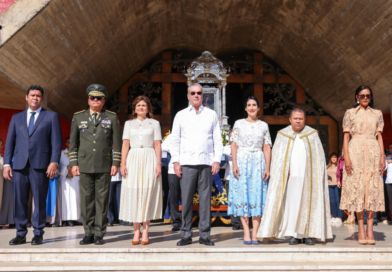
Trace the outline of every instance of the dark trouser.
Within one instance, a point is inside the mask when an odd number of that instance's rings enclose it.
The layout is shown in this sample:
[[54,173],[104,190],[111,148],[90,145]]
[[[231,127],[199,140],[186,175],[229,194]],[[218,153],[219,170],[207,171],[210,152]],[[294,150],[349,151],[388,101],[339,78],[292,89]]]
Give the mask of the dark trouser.
[[110,184],[109,203],[107,215],[108,221],[109,223],[113,223],[114,221],[118,219],[119,215],[120,200],[121,192],[121,182],[123,181],[112,181]]
[[339,209],[340,203],[341,193],[341,189],[336,186],[338,185],[329,185],[329,193],[331,208],[332,216],[335,218],[343,218],[343,211]]
[[211,219],[211,194],[213,179],[212,172],[211,174],[212,167],[207,165],[186,165],[182,167],[182,177],[180,181],[182,198],[182,217],[181,238],[188,238],[192,237],[192,228],[193,206],[193,198],[197,184],[198,184],[199,202],[199,232],[200,238],[204,239],[210,237]]
[[46,224],[46,202],[49,184],[49,179],[46,174],[47,169],[33,169],[28,162],[25,168],[21,170],[14,170],[14,202],[15,222],[18,236],[26,236],[27,232],[28,212],[28,204],[30,189],[31,188],[33,195],[33,199],[35,208],[32,217],[32,225],[34,229],[33,231],[34,235],[42,236],[44,233],[44,228]]
[[[385,186],[386,192],[388,197],[384,199],[386,203],[388,198],[389,205],[389,209],[392,213],[392,184],[385,184]],[[389,213],[387,207],[385,211],[387,214],[389,219]]]
[[168,174],[168,180],[170,191],[170,208],[171,222],[174,228],[175,227],[181,227],[181,221],[179,215],[179,202],[181,194],[181,190],[180,179],[174,174]]
[[[231,223],[234,227],[240,227],[242,226],[241,217],[239,216],[230,215]],[[227,196],[228,194],[227,198],[229,198],[229,194],[230,182],[229,180],[226,180],[226,186]]]
[[164,218],[168,202],[169,196],[169,188],[168,173],[168,169],[164,166],[163,165],[161,174],[162,178],[162,183],[163,197],[162,214],[162,218]]
[[[374,218],[373,222],[377,223],[378,222],[377,213],[378,212],[374,212]],[[367,211],[364,211],[364,223],[367,224]]]
[[111,178],[110,173],[81,173],[80,175],[81,211],[81,216],[86,236],[93,236],[93,235],[102,237],[105,235],[107,226],[107,216]]

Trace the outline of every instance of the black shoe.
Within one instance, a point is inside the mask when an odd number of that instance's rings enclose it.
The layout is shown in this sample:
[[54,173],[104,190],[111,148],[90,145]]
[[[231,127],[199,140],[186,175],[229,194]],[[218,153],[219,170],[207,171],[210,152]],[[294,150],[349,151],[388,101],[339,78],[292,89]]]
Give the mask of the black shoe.
[[192,244],[192,239],[191,237],[189,238],[182,238],[177,244],[177,246],[183,246],[187,245]]
[[297,245],[302,243],[302,239],[298,239],[293,237],[289,240],[289,245]]
[[304,244],[307,245],[315,245],[315,243],[313,239],[311,238],[304,238],[303,241]]
[[35,235],[32,240],[31,243],[31,245],[39,245],[43,244],[43,237],[38,235]]
[[379,224],[377,222],[373,222],[373,226],[377,226]]
[[68,226],[73,227],[74,225],[75,224],[71,221],[66,222],[68,223]]
[[108,226],[113,226],[113,224],[114,223],[110,222],[109,221]]
[[86,245],[94,243],[94,236],[86,236],[78,243],[81,245]]
[[64,221],[62,222],[62,226],[66,227],[64,226],[69,226],[69,222],[71,221]]
[[209,246],[213,246],[215,245],[213,241],[210,240],[210,238],[204,238],[206,239],[199,238],[199,244],[203,244]]
[[244,228],[240,225],[235,225],[231,228],[234,230],[240,230]]
[[95,236],[94,243],[96,245],[101,245],[105,244],[105,243],[102,237],[98,236]]
[[52,224],[52,227],[62,227],[62,225],[56,224]]
[[119,225],[124,226],[133,226],[133,223],[128,222],[124,221],[120,221],[119,224]]
[[9,245],[14,245],[25,244],[26,242],[26,236],[21,236],[17,235],[16,237],[12,239],[9,243]]
[[176,226],[175,225],[172,229],[172,231],[180,231],[180,227]]
[[391,226],[392,225],[392,221],[388,221],[388,225]]

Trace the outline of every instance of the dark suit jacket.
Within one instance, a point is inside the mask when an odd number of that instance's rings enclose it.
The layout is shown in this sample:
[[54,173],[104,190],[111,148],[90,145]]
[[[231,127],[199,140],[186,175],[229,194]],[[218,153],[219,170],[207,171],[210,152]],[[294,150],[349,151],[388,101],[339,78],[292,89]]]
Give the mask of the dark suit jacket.
[[14,155],[13,169],[17,170],[21,170],[26,167],[28,160],[33,169],[46,169],[51,162],[59,163],[62,147],[62,137],[60,120],[57,113],[46,110],[43,107],[34,126],[33,132],[29,137],[27,122],[27,110],[13,115],[9,126],[5,150],[4,157],[4,164],[10,164]]

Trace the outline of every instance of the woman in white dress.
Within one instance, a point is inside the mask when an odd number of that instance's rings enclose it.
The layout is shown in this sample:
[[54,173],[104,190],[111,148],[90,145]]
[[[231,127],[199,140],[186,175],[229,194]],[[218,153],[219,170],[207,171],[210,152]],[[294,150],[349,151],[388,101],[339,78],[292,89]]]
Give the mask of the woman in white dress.
[[150,221],[162,218],[162,195],[161,172],[161,142],[162,138],[160,125],[158,121],[151,119],[152,115],[152,106],[149,99],[144,96],[139,96],[134,101],[132,105],[133,110],[132,119],[127,121],[124,126],[123,139],[121,169],[121,173],[124,178],[122,183],[120,213],[119,218],[124,221],[133,222],[134,228],[134,237],[132,242],[133,246],[139,244],[140,236],[140,223],[143,222],[142,245],[149,245],[149,237],[148,233]]
[[61,153],[59,168],[59,180],[61,184],[62,200],[61,198],[62,204],[62,216],[63,226],[73,226],[76,221],[80,220],[81,213],[80,194],[79,180],[79,176],[72,176],[72,172],[69,163],[69,154],[70,138],[68,137],[65,142],[66,147]]

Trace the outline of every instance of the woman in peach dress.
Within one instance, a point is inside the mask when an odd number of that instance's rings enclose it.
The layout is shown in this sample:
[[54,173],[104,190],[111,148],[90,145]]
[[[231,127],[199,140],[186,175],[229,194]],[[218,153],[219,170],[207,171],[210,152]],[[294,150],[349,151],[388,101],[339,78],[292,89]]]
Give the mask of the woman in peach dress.
[[[382,135],[384,125],[382,111],[374,109],[373,93],[370,87],[364,85],[357,88],[355,93],[356,103],[355,107],[346,111],[343,121],[344,143],[343,143],[345,166],[343,174],[346,178],[343,186],[340,209],[356,212],[358,221],[358,236],[359,244],[375,244],[375,240],[373,232],[373,224],[374,212],[385,211],[384,196],[384,189],[382,176],[385,166],[385,159]],[[367,211],[367,228],[366,233],[364,226],[364,211]]]

